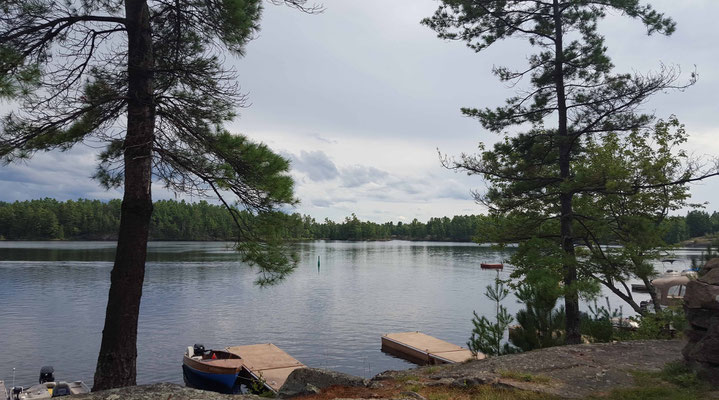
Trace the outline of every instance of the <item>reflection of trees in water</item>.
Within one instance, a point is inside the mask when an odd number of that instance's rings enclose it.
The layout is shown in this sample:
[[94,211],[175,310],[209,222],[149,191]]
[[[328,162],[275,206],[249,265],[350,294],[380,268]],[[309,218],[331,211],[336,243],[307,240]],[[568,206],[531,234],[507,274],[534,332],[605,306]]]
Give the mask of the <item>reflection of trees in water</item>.
[[0,260],[25,261],[112,261],[115,253],[115,248],[91,249],[72,249],[50,248],[0,248]]
[[[0,260],[14,261],[114,261],[115,247],[89,248],[63,248],[54,243],[52,247],[17,248],[7,247],[0,248]],[[239,254],[233,251],[214,252],[217,244],[213,243],[208,247],[195,243],[189,244],[190,250],[179,251],[165,250],[158,248],[149,247],[147,261],[152,262],[181,261],[239,261]],[[69,247],[77,242],[66,242]]]

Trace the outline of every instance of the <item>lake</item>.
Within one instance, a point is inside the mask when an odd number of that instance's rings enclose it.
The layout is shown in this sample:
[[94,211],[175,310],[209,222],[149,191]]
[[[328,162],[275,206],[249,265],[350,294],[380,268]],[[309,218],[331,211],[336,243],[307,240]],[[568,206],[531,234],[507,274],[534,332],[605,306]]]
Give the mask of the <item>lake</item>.
[[[182,383],[181,358],[186,347],[200,342],[209,348],[272,342],[308,366],[328,368],[368,378],[387,369],[407,369],[413,364],[380,352],[380,338],[384,333],[417,330],[463,346],[470,335],[472,311],[490,314],[493,307],[484,296],[485,287],[495,279],[497,272],[478,268],[480,262],[501,262],[508,253],[470,243],[404,242],[315,242],[295,244],[301,260],[296,271],[280,284],[265,289],[252,285],[258,271],[241,264],[230,242],[150,242],[138,334],[138,384],[162,381]],[[16,384],[35,384],[42,365],[53,365],[59,380],[83,380],[91,386],[100,343],[115,243],[109,242],[0,242],[0,378],[12,385],[12,368],[16,368]],[[686,268],[694,250],[679,250],[674,268]],[[512,296],[504,302],[512,315],[521,307]],[[506,268],[499,276],[505,277],[511,272]],[[612,297],[613,308],[622,304]]]

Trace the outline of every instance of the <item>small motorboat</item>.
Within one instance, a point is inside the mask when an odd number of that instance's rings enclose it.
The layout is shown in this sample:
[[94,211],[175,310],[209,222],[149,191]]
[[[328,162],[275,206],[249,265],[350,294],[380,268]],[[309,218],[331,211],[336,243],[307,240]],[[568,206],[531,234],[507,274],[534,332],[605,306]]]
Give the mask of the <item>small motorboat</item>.
[[660,304],[664,306],[680,305],[686,292],[687,283],[696,278],[696,273],[679,273],[672,271],[651,281],[652,286],[654,286],[660,297]]
[[483,269],[503,269],[503,264],[501,263],[481,263],[480,266]]
[[206,350],[202,344],[196,344],[193,346],[189,346],[183,358],[183,377],[186,385],[190,387],[230,394],[236,393],[240,390],[237,381],[243,366],[243,360],[237,355],[226,351],[214,350]]
[[45,366],[41,368],[39,384],[28,387],[13,387],[9,397],[12,400],[26,400],[47,399],[65,396],[90,393],[89,387],[81,381],[66,382],[64,381],[56,381],[54,375],[54,368],[51,366]]

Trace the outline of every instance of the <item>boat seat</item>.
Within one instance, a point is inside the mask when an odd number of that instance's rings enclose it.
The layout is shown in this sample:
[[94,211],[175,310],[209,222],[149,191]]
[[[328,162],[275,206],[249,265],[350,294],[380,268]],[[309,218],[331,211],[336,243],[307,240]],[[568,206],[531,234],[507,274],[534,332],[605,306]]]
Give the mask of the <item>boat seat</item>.
[[70,386],[65,382],[58,382],[55,386],[52,393],[52,397],[59,397],[71,395],[73,394],[71,391]]

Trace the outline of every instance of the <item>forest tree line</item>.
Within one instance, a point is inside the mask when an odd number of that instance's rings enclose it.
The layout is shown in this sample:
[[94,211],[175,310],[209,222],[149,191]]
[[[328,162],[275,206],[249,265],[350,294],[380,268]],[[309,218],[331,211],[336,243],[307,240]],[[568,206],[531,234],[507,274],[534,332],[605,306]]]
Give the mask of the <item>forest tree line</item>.
[[[7,202],[0,202],[0,240],[115,240],[118,232],[121,200],[106,201],[81,199],[62,202],[47,198],[38,200]],[[463,215],[451,217],[434,217],[425,222],[414,219],[410,222],[392,222],[378,223],[359,220],[354,213],[338,223],[326,218],[319,222],[310,216],[296,213],[284,215],[282,235],[294,240],[386,240],[393,239],[470,242],[483,232],[491,230],[496,221],[491,217],[483,215]],[[162,200],[154,203],[150,235],[152,240],[234,240],[237,236],[235,221],[224,207],[203,201],[193,203],[184,201]],[[661,227],[667,244],[675,244],[687,239],[719,232],[719,213],[694,210],[683,216],[671,216],[664,220]]]

